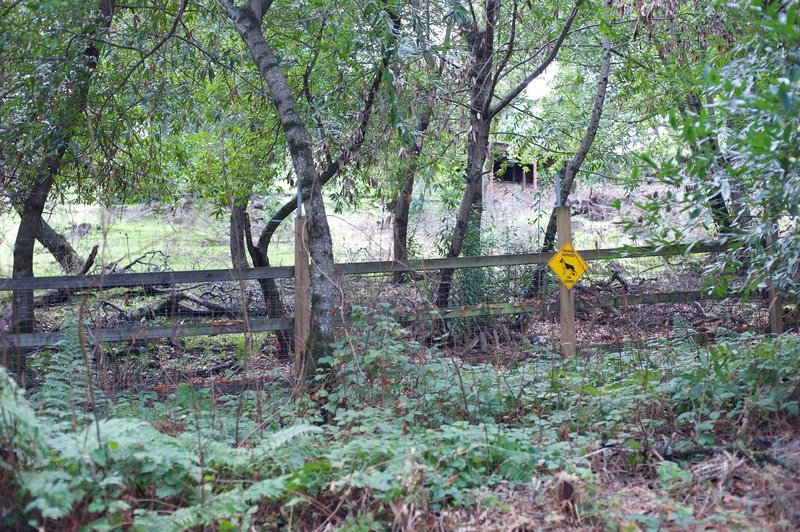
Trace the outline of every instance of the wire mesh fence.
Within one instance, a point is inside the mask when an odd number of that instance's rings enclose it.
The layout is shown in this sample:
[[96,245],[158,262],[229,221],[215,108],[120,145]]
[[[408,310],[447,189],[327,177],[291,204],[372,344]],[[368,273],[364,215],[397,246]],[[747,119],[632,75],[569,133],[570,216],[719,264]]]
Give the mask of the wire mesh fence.
[[[291,266],[240,270],[212,270],[110,274],[80,277],[51,277],[0,281],[1,289],[48,288],[38,295],[42,308],[38,316],[43,333],[26,338],[24,343],[9,337],[8,342],[20,346],[49,345],[56,340],[65,320],[78,315],[97,341],[129,341],[210,334],[290,330],[294,306],[294,280]],[[488,346],[511,342],[549,345],[557,336],[557,280],[550,275],[535,294],[528,293],[532,282],[552,253],[408,261],[407,265],[389,261],[338,264],[335,282],[339,290],[339,325],[346,326],[354,308],[371,309],[368,313],[390,313],[416,331],[427,341],[482,353]],[[760,325],[763,313],[753,312],[745,317],[736,312],[714,313],[714,295],[703,285],[701,259],[677,260],[671,255],[683,249],[622,248],[614,250],[584,250],[590,269],[575,289],[578,312],[579,344],[588,345],[633,337],[638,338],[668,335],[677,313],[736,329]],[[457,268],[452,282],[450,304],[444,309],[432,303],[442,268]],[[275,282],[282,306],[268,308],[260,278]],[[409,271],[405,282],[395,283],[393,272],[399,268]],[[701,257],[718,249],[711,247],[697,247]]]
[[[292,274],[294,235],[290,224],[284,224],[273,237],[269,253],[270,264],[284,270],[271,277],[281,301],[266,302],[257,273],[204,275],[231,266],[231,229],[227,210],[187,199],[173,205],[158,203],[107,208],[66,204],[45,216],[52,227],[63,234],[83,259],[94,245],[100,246],[93,272],[99,274],[92,285],[36,285],[40,306],[36,313],[41,334],[33,345],[55,341],[66,318],[79,319],[98,332],[97,340],[123,340],[146,327],[151,331],[138,337],[149,338],[228,332],[289,330],[294,311],[294,282]],[[498,185],[486,196],[479,253],[491,256],[446,263],[439,259],[413,260],[405,282],[397,284],[388,263],[374,264],[391,259],[392,229],[386,206],[378,204],[329,217],[337,262],[338,318],[344,327],[355,306],[390,313],[432,340],[460,346],[506,341],[548,343],[557,335],[556,278],[547,274],[539,287],[534,281],[547,258],[518,254],[539,248],[551,198],[548,191]],[[579,344],[610,342],[621,337],[668,334],[675,312],[691,312],[710,323],[716,303],[702,302],[712,290],[703,275],[703,261],[711,260],[708,254],[686,255],[679,253],[624,258],[624,253],[606,257],[596,249],[633,243],[616,230],[621,215],[611,205],[614,194],[590,192],[574,204],[574,247],[587,251],[590,268],[576,288]],[[409,244],[412,254],[441,254],[447,235],[447,217],[442,202],[428,199],[423,195],[413,200]],[[0,222],[7,229],[0,238],[0,277],[10,278],[10,248],[15,220],[7,215]],[[433,305],[441,267],[456,267],[446,309]],[[271,213],[269,200],[251,201],[249,211],[255,240]],[[60,268],[42,248],[36,253],[36,276],[56,276]],[[762,311],[738,319],[735,312],[726,325],[761,327]],[[0,306],[9,309],[11,294],[7,281],[0,278]],[[163,276],[151,284],[135,283],[135,277],[144,273]],[[131,282],[120,286],[107,282],[117,275],[127,275]],[[180,271],[198,274],[181,277]]]

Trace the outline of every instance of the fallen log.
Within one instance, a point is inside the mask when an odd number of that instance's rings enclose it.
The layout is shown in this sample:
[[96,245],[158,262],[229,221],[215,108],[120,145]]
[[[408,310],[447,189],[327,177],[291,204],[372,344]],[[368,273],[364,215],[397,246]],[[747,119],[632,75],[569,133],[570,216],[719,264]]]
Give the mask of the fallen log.
[[[75,290],[67,288],[65,289],[52,289],[39,296],[34,298],[34,308],[47,306],[67,301]],[[0,313],[0,331],[5,331],[9,329],[11,325],[13,309],[11,305],[7,305]],[[95,245],[92,249],[89,255],[77,275],[86,275],[93,265],[98,252],[99,246]]]
[[[127,321],[140,321],[144,319],[153,319],[160,316],[191,315],[202,316],[222,316],[230,318],[236,318],[240,316],[240,312],[219,304],[208,301],[188,292],[173,292],[143,307],[138,308],[131,313],[126,313],[123,318]],[[199,311],[180,303],[188,302],[201,307],[206,311]],[[119,307],[113,305],[116,311],[120,311]]]
[[[34,298],[34,306],[37,307],[47,306],[63,302],[69,299],[74,291],[73,289],[66,288],[64,289],[55,289],[49,290],[40,296]],[[77,274],[82,276],[87,274],[95,262],[99,247],[97,244],[92,249],[87,259]]]

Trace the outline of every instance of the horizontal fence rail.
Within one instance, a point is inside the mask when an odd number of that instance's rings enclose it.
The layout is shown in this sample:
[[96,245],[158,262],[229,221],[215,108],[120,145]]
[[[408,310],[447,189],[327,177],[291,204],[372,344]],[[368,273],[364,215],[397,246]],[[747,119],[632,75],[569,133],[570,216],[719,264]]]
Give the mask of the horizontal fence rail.
[[[199,336],[209,336],[249,332],[265,332],[281,330],[289,330],[293,328],[292,320],[287,320],[280,318],[261,320],[223,320],[206,324],[185,324],[169,326],[140,326],[112,328],[91,328],[81,327],[81,333],[87,333],[91,340],[97,342],[142,342],[154,339]],[[20,335],[11,335],[6,339],[0,340],[0,347],[12,347],[29,348],[56,345],[66,339],[63,332],[49,332],[47,333],[31,333]]]
[[[224,269],[197,271],[155,272],[82,276],[60,276],[29,278],[8,278],[0,280],[0,291],[56,289],[69,290],[98,290],[107,288],[238,281],[291,278],[295,275],[293,266],[241,269]],[[285,330],[293,330],[293,321],[290,317],[252,320],[218,320],[203,324],[185,324],[161,326],[132,326],[112,328],[81,328],[81,332],[94,342],[141,342],[154,339]],[[386,274],[397,272],[416,272],[452,269],[537,265],[547,264],[555,252],[544,253],[412,260],[404,262],[382,261],[336,264],[336,274],[343,275]],[[409,315],[398,314],[399,322],[408,323],[430,320],[511,315],[553,312],[557,307],[557,303],[543,300],[522,300],[514,303],[488,304],[435,310]],[[578,251],[586,261],[651,257],[720,252],[726,249],[723,245],[699,243],[701,244],[654,247],[627,247]],[[723,299],[700,291],[692,291],[606,297],[600,297],[592,301],[576,301],[576,308],[620,307],[647,304],[670,303]],[[10,334],[0,339],[0,348],[29,348],[56,345],[64,339],[63,332],[43,332],[18,335]],[[349,320],[343,318],[342,324]]]
[[292,278],[294,274],[294,266],[283,267],[263,267],[243,269],[227,269],[184,271],[135,273],[75,276],[52,276],[48,277],[8,278],[0,280],[0,291],[19,290],[62,289],[69,290],[92,289],[103,289],[119,287],[131,287],[194,283],[244,281],[264,279]]
[[[410,315],[399,315],[399,322],[411,322],[438,319],[453,319],[469,317],[482,317],[557,312],[559,307],[558,301],[522,300],[517,302],[496,304],[484,304],[447,309],[440,311],[433,310],[427,313]],[[648,294],[599,297],[593,300],[575,300],[575,306],[576,310],[591,308],[617,308],[640,305],[718,300],[723,300],[727,296],[712,294],[702,291],[686,291]]]
[[[0,281],[0,291],[22,290],[63,289],[69,290],[162,285],[191,283],[243,281],[263,279],[293,278],[294,266],[258,267],[260,268],[135,273],[77,276],[59,276],[16,278],[5,278]],[[386,274],[398,272],[416,272],[449,269],[536,265],[547,264],[555,252],[542,253],[410,260],[405,262],[383,261],[335,264],[335,273],[343,275]],[[714,244],[695,244],[658,247],[626,247],[578,251],[586,261],[682,255],[688,253],[708,253],[725,251],[725,246]]]
[[[154,339],[205,336],[251,332],[255,333],[293,329],[293,320],[281,318],[255,320],[219,320],[206,324],[184,324],[169,326],[135,326],[112,328],[81,328],[81,332],[94,342],[143,342]],[[513,303],[495,304],[483,304],[438,310],[432,309],[428,312],[413,314],[396,314],[399,323],[412,323],[426,321],[528,314],[540,314],[556,312],[558,308],[558,301],[527,300]],[[576,300],[576,309],[599,308],[617,308],[640,305],[720,300],[726,297],[698,291],[600,297],[594,301]],[[9,347],[30,348],[56,345],[66,338],[63,332],[43,332],[20,335],[12,335],[0,340],[0,348]],[[340,325],[351,322],[350,318],[344,318]]]

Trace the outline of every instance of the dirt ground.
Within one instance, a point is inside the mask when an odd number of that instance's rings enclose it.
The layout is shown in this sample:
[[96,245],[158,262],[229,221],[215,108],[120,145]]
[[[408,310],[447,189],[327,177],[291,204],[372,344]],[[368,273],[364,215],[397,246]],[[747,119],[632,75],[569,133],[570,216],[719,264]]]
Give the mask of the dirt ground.
[[787,531],[800,529],[800,434],[795,426],[785,426],[759,427],[759,436],[752,439],[754,449],[726,450],[724,446],[699,452],[692,459],[692,480],[678,487],[664,488],[650,465],[632,466],[627,455],[615,449],[605,449],[582,461],[591,471],[590,480],[584,480],[575,475],[561,474],[541,483],[533,489],[501,491],[504,504],[472,510],[448,510],[438,517],[445,528],[466,531],[493,530],[687,530],[774,530]]

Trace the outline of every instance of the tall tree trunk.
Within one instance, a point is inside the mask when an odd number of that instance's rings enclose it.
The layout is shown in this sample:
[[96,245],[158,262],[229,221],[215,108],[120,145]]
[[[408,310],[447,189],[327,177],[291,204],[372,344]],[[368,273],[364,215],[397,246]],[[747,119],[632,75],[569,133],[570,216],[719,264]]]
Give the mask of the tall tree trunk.
[[[370,89],[366,96],[363,110],[350,143],[336,160],[330,161],[322,173],[317,175],[313,163],[308,134],[301,120],[286,79],[276,62],[272,51],[265,42],[261,28],[261,19],[271,5],[271,0],[252,0],[238,9],[230,0],[219,0],[251,53],[275,100],[300,185],[303,201],[307,203],[311,263],[312,296],[311,332],[306,343],[308,349],[306,363],[298,371],[304,374],[311,374],[319,357],[330,350],[333,337],[333,316],[335,301],[335,286],[333,282],[332,246],[320,190],[358,155],[365,139],[374,104],[393,48],[387,47]],[[255,247],[250,241],[247,246],[260,254],[264,263],[253,260],[256,265],[268,265],[268,249],[273,235],[282,222],[295,211],[296,200],[292,199],[284,204],[267,223]],[[275,281],[262,286],[268,306],[276,312],[284,312]],[[400,18],[390,12],[395,32],[399,30]]]
[[[447,254],[448,258],[459,257],[463,248],[468,231],[479,232],[483,204],[482,197],[482,183],[483,167],[486,159],[490,121],[481,120],[474,123],[472,132],[477,138],[468,144],[468,163],[466,175],[466,186],[459,209]],[[436,293],[435,304],[440,307],[446,307],[449,303],[449,299],[454,270],[450,269],[442,270]]]
[[[84,262],[80,257],[64,235],[60,233],[53,228],[42,217],[41,227],[37,234],[36,238],[41,245],[50,253],[66,274],[78,274],[83,268]],[[21,217],[22,209],[21,205],[17,205],[13,207]]]
[[[56,176],[60,170],[63,158],[72,133],[83,118],[88,104],[88,97],[92,76],[97,66],[100,53],[98,45],[110,27],[114,10],[114,0],[100,0],[94,24],[89,24],[79,40],[87,43],[76,61],[77,78],[74,85],[75,89],[64,105],[63,110],[45,144],[46,155],[34,176],[31,185],[21,206],[19,229],[15,240],[13,256],[13,278],[33,277],[33,258],[34,244],[43,227],[42,214]],[[12,319],[17,335],[35,331],[34,295],[32,290],[15,290],[12,301]],[[11,362],[11,368],[21,381],[25,381],[25,350],[19,350]]]
[[[420,89],[424,94],[425,103],[417,125],[413,142],[406,148],[406,152],[411,154],[408,166],[400,171],[400,176],[403,180],[392,210],[393,222],[393,257],[395,261],[403,262],[409,260],[408,247],[408,228],[410,207],[417,174],[419,167],[419,160],[425,135],[429,127],[433,115],[436,98],[435,88]],[[441,77],[446,65],[445,57],[442,57],[438,63],[428,44],[429,39],[422,24],[417,24],[416,29],[418,47],[423,50],[423,57],[428,70],[437,72],[437,76]],[[443,43],[445,48],[450,46],[451,41],[454,17],[449,17],[445,27]],[[426,16],[430,16],[431,5],[426,3],[424,7],[418,0],[413,0],[411,4],[418,13],[426,12]],[[409,278],[409,272],[395,272],[393,278],[396,283],[403,282]]]
[[[20,223],[14,246],[13,257],[13,277],[33,277],[33,258],[34,244],[39,235],[42,225],[42,213],[54,181],[54,177],[60,167],[63,150],[54,155],[47,157],[43,170],[37,175],[36,180],[32,185],[22,206]],[[13,294],[12,309],[12,319],[16,332],[20,334],[35,332],[34,299],[33,290],[15,290]]]
[[[531,82],[542,74],[555,58],[567,35],[578,13],[583,0],[575,0],[571,12],[554,41],[549,41],[549,50],[542,62],[503,97],[492,105],[497,85],[501,77],[509,73],[505,70],[514,48],[514,36],[518,14],[516,2],[510,20],[510,37],[505,53],[498,54],[497,68],[494,67],[493,58],[497,51],[494,45],[495,31],[499,18],[500,3],[495,0],[484,0],[486,27],[482,30],[478,28],[474,19],[462,23],[460,28],[470,50],[470,67],[468,75],[470,98],[470,127],[468,131],[466,186],[457,217],[447,257],[457,257],[461,253],[467,231],[477,231],[476,239],[479,243],[480,220],[482,212],[482,185],[483,171],[488,152],[488,139],[493,118],[509,105]],[[443,270],[435,294],[436,306],[448,306],[453,270]]]
[[[489,109],[493,93],[493,78],[494,28],[497,18],[497,4],[489,0],[486,7],[487,24],[485,29],[479,30],[472,22],[462,25],[462,32],[469,46],[471,62],[468,77],[470,81],[470,127],[468,132],[467,165],[465,177],[466,184],[448,249],[447,258],[458,257],[462,251],[464,240],[468,230],[480,231],[480,219],[482,208],[482,181],[484,165],[487,155],[491,119]],[[453,274],[453,269],[446,269],[441,272],[435,296],[435,304],[440,307],[448,306]],[[471,223],[474,218],[478,223]]]
[[[258,279],[265,303],[268,318],[279,318],[285,316],[285,306],[275,279]],[[253,243],[249,216],[244,211],[243,222],[243,231],[248,251],[251,257],[254,267],[269,267],[268,251],[269,241],[267,241],[265,247],[261,249]],[[280,330],[275,332],[278,345],[278,358],[289,359],[293,356],[295,341],[293,331]]]
[[249,268],[249,264],[247,258],[247,250],[245,232],[245,227],[247,215],[245,208],[234,204],[231,206],[230,223],[230,238],[229,240],[232,264],[234,269],[240,269]]
[[[417,172],[419,167],[419,158],[422,150],[423,140],[430,123],[433,111],[431,102],[424,108],[415,132],[415,137],[413,143],[406,147],[406,153],[410,153],[408,163],[400,172],[402,183],[393,207],[393,257],[395,261],[404,262],[408,260],[408,227],[410,206]],[[394,272],[394,282],[401,282],[408,278],[407,272]]]
[[331,352],[334,332],[334,317],[336,301],[335,277],[332,249],[332,243],[323,200],[321,186],[311,149],[310,137],[298,111],[295,99],[285,75],[278,64],[274,54],[265,41],[261,26],[262,18],[271,1],[252,1],[239,8],[229,0],[220,0],[250,52],[274,100],[301,188],[309,191],[309,199],[307,203],[307,213],[311,262],[312,304],[310,332],[307,342],[307,356],[302,366],[296,370],[302,375],[312,375],[318,359]]
[[753,221],[753,217],[748,204],[747,199],[740,188],[731,186],[730,201],[731,206],[730,213],[732,227],[734,231],[742,232],[747,231]]
[[[602,43],[602,54],[600,74],[590,120],[583,140],[578,150],[570,161],[565,166],[563,170],[558,205],[565,205],[571,192],[575,177],[579,171],[595,139],[599,126],[600,119],[602,115],[609,78],[612,49],[610,38],[605,36]],[[557,226],[556,217],[556,208],[554,207],[551,213],[543,241],[542,251],[552,251],[554,247]]]
[[[721,191],[716,191],[708,200],[712,218],[717,229],[720,234],[726,234],[730,233],[732,224],[732,217]],[[719,145],[718,139],[713,135],[709,135],[699,139],[697,143],[692,143],[690,147],[693,154],[698,155],[705,149],[704,144],[712,153],[717,167],[724,167],[728,164]],[[687,107],[694,113],[699,116],[703,110],[702,99],[696,94],[690,93],[686,100]]]

